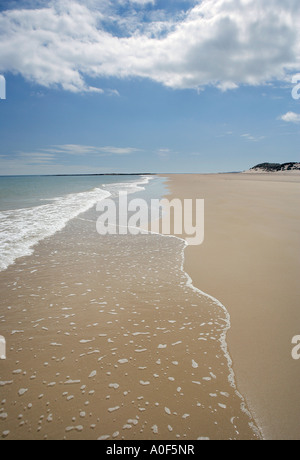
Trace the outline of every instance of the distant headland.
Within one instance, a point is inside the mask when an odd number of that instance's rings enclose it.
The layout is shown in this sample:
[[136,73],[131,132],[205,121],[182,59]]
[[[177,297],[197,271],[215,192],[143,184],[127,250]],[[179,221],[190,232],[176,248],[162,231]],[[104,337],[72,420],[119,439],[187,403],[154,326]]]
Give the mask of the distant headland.
[[290,163],[285,163],[281,164],[277,163],[262,163],[255,166],[249,170],[248,171],[244,171],[244,173],[255,173],[284,172],[299,171],[300,173],[300,162],[288,162]]
[[104,176],[153,176],[158,174],[156,173],[94,173],[92,174],[61,174],[49,175],[52,177],[85,177]]

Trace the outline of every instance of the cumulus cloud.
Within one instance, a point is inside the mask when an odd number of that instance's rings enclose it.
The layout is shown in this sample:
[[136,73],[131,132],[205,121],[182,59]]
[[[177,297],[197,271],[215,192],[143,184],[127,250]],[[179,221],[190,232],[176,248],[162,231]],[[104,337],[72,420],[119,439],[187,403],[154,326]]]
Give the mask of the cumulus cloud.
[[282,120],[288,123],[293,123],[297,124],[300,123],[300,114],[298,114],[293,112],[289,112],[285,114],[281,117],[281,121]]
[[[45,87],[61,87],[65,90],[74,92],[103,91],[87,84],[87,78],[112,77],[122,78],[137,77],[150,79],[175,89],[200,88],[211,84],[223,90],[229,90],[244,84],[255,85],[288,79],[290,74],[300,69],[300,0],[201,0],[185,12],[173,17],[166,15],[164,20],[145,20],[143,24],[126,15],[110,14],[103,8],[95,8],[95,4],[108,6],[110,2],[90,0],[84,5],[74,0],[49,1],[46,6],[33,9],[11,9],[0,13],[0,73],[12,72]],[[113,33],[111,25],[122,24],[122,33]],[[127,0],[133,4],[154,3],[141,0]]]

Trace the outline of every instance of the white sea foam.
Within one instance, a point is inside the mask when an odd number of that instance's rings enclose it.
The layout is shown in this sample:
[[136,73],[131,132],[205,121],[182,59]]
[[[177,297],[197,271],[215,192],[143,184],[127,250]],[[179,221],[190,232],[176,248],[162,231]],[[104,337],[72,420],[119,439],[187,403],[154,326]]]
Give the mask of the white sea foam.
[[[231,317],[226,307],[217,299],[209,294],[194,286],[193,281],[189,274],[184,270],[185,262],[185,250],[189,245],[186,240],[174,235],[168,235],[151,231],[146,231],[145,233],[161,236],[165,238],[174,238],[183,242],[183,245],[181,253],[181,270],[186,278],[186,286],[199,295],[203,296],[210,300],[214,305],[218,306],[225,316],[224,322],[225,326],[220,338],[219,339],[220,344],[228,365],[228,382],[234,390],[236,395],[238,396],[241,402],[240,407],[242,412],[246,413],[250,419],[249,425],[253,430],[253,431],[259,438],[264,439],[264,435],[261,427],[257,428],[253,422],[253,417],[247,408],[245,399],[237,389],[232,360],[228,350],[227,339],[227,334],[231,327]],[[172,347],[183,343],[180,340],[179,342],[173,343]],[[201,385],[201,382],[197,381],[193,381],[192,384]],[[204,380],[211,380],[211,378],[204,378]],[[215,378],[214,374],[211,374],[213,378]],[[204,322],[201,326],[205,324]]]
[[14,263],[17,258],[33,254],[33,247],[40,241],[55,234],[57,232],[62,230],[70,220],[87,211],[97,202],[109,197],[111,193],[96,187],[94,190],[80,193],[66,195],[65,197],[54,199],[51,204],[44,205],[31,208],[4,211],[0,212],[0,271],[4,270],[10,265]]
[[47,200],[49,203],[40,206],[2,211],[0,213],[0,271],[4,270],[14,263],[18,258],[31,255],[34,251],[34,246],[44,239],[49,237],[62,230],[67,224],[71,220],[77,217],[91,208],[98,202],[103,200],[111,196],[115,196],[121,191],[129,193],[134,193],[144,190],[144,186],[153,178],[150,176],[140,176],[135,182],[107,184],[89,191],[69,194],[62,197],[58,197]]
[[128,183],[122,183],[107,184],[103,185],[103,188],[108,191],[109,191],[112,196],[117,196],[120,190],[128,193],[129,194],[130,194],[145,190],[144,186],[148,184],[151,179],[152,181],[153,177],[151,176],[141,176],[141,178],[134,182]]

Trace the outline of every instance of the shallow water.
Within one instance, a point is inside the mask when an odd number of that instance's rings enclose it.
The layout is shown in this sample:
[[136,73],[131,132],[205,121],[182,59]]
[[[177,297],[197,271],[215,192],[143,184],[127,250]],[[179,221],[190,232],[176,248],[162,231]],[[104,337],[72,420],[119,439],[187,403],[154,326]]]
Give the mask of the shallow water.
[[[143,190],[145,186],[153,177],[130,176],[64,177],[51,177],[0,177],[0,271],[4,270],[20,257],[32,254],[37,243],[63,229],[69,221],[90,209],[98,202],[106,198],[115,196],[121,190],[131,193]],[[157,178],[155,182],[159,185],[162,180]]]

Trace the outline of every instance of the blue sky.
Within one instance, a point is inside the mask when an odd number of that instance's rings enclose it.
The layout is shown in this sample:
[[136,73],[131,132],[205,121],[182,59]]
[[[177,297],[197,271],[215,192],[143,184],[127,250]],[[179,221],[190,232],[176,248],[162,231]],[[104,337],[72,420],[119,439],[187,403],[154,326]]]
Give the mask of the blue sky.
[[0,175],[131,172],[219,172],[244,170],[261,162],[300,161],[300,99],[292,98],[292,89],[300,79],[300,34],[299,30],[300,10],[299,0],[206,0],[202,1],[124,0],[89,0],[79,3],[74,0],[26,0],[20,1],[2,1],[0,12],[0,73],[6,78],[7,98],[0,101]]

